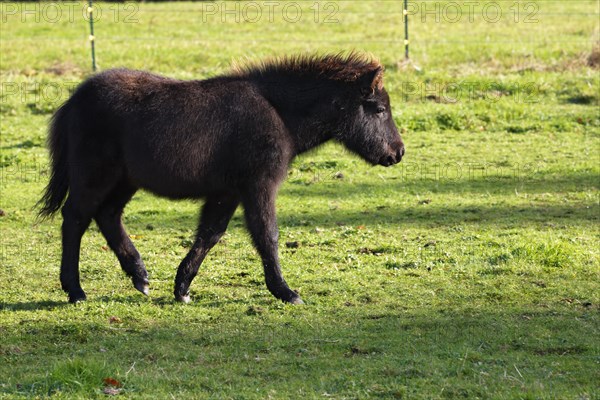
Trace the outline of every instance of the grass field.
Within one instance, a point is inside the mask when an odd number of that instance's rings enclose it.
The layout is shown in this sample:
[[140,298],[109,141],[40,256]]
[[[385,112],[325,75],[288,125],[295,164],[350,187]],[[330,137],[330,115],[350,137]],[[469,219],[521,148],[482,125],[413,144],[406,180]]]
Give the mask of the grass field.
[[103,12],[95,25],[99,69],[121,66],[146,69],[178,78],[205,78],[226,71],[231,62],[289,53],[358,50],[371,52],[383,62],[397,126],[401,127],[408,154],[395,168],[371,167],[334,143],[296,160],[279,195],[280,254],[286,279],[308,304],[294,307],[275,300],[265,288],[260,262],[245,231],[241,209],[235,215],[225,236],[209,255],[192,286],[192,303],[174,304],[171,293],[176,267],[192,243],[199,205],[190,201],[168,201],[140,191],[126,209],[125,223],[148,268],[152,289],[148,299],[133,289],[95,226],[83,237],[81,262],[82,282],[89,301],[69,306],[59,284],[60,219],[36,223],[33,207],[49,177],[45,139],[48,119],[76,84],[91,73],[87,22],[81,17],[82,3],[50,3],[0,3],[0,196],[0,398],[101,398],[115,393],[125,398],[338,399],[600,399],[600,144],[599,1],[477,1],[457,11],[449,2],[411,2],[411,56],[420,71],[404,63],[401,1],[265,2],[97,4]]

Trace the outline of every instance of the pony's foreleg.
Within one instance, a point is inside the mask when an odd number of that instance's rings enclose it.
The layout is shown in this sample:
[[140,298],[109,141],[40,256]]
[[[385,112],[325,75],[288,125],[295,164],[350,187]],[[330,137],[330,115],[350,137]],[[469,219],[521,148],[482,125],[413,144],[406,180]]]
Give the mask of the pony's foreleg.
[[258,188],[249,193],[244,199],[243,202],[247,224],[255,245],[262,259],[266,284],[270,292],[277,298],[293,304],[303,304],[303,302],[298,294],[290,289],[283,277],[278,256],[278,228],[276,218],[275,203],[276,190],[274,186],[271,188]]
[[239,203],[239,199],[228,197],[216,197],[207,199],[203,207],[195,242],[190,250],[179,266],[175,281],[174,295],[176,300],[186,303],[190,301],[189,290],[192,281],[196,275],[200,266],[208,252],[220,239],[224,233],[230,220],[234,213]]

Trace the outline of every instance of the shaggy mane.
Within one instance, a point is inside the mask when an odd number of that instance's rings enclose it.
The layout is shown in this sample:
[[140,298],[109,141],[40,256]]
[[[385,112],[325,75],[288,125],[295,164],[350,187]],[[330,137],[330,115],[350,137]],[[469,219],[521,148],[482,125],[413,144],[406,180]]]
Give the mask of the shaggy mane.
[[[233,64],[232,75],[239,77],[264,77],[270,75],[288,75],[326,79],[344,82],[355,82],[358,78],[367,73],[383,67],[379,61],[370,55],[355,52],[343,53],[321,55],[315,54],[277,57],[255,62],[250,62],[242,64]],[[377,86],[381,86],[381,82],[376,82]]]

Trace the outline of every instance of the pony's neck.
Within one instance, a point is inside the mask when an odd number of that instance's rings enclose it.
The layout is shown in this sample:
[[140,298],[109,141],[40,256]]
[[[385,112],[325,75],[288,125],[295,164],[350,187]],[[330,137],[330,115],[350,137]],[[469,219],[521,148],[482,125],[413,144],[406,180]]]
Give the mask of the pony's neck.
[[263,95],[275,109],[285,124],[295,144],[295,153],[299,154],[310,150],[324,143],[333,137],[333,131],[327,122],[327,115],[320,115],[318,110],[324,108],[322,103],[332,96],[320,81],[305,79],[294,79],[286,76],[280,77],[275,76],[262,79],[256,83]]

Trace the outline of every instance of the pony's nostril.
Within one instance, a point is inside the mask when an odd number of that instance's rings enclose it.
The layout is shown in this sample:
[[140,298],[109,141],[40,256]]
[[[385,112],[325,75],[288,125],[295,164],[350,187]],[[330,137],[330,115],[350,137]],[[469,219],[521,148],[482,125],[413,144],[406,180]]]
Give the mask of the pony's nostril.
[[395,161],[393,156],[388,156],[386,160],[388,166],[393,164],[397,161]]
[[396,161],[399,162],[400,162],[404,154],[404,148],[402,148],[398,150],[396,154]]

